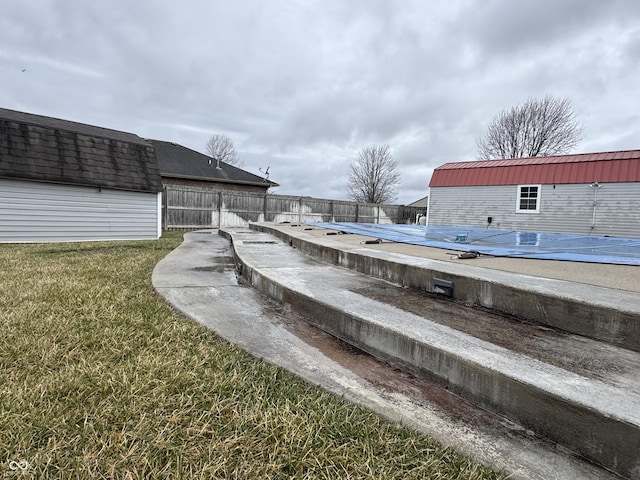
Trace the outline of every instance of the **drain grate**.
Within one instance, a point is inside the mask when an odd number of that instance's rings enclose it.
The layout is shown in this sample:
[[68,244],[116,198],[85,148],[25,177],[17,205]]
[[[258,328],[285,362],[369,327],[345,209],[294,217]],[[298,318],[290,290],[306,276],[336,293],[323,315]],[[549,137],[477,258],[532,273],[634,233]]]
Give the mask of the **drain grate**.
[[274,241],[243,241],[243,244],[275,244],[278,242]]

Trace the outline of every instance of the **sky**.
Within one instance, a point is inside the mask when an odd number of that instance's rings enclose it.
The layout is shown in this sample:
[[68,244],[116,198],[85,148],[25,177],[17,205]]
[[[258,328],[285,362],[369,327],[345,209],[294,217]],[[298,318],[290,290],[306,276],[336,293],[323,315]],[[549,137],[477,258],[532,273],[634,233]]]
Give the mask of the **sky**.
[[571,101],[577,122],[584,127],[584,138],[574,153],[640,149],[640,2],[634,0],[290,0],[134,0],[6,0],[0,18],[0,107],[126,131],[144,138],[172,141],[203,153],[212,134],[226,135],[234,142],[244,169],[258,175],[269,167],[269,179],[280,184],[272,193],[346,200],[348,168],[365,146],[388,144],[399,166],[401,182],[396,203],[407,204],[426,196],[433,169],[445,163],[477,159],[476,142],[496,114],[530,99],[551,95]]

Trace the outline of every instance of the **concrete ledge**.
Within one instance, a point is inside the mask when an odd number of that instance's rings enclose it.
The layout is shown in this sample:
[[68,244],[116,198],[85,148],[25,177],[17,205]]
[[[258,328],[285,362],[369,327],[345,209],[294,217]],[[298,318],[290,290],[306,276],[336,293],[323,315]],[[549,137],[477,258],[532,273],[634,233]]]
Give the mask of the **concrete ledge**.
[[504,415],[543,436],[557,442],[598,464],[627,478],[640,479],[640,398],[637,393],[580,376],[516,353],[351,292],[355,285],[366,287],[367,283],[379,281],[359,275],[347,274],[327,265],[317,264],[284,244],[267,243],[267,235],[228,232],[220,232],[232,240],[237,262],[243,265],[242,276],[260,291],[281,302],[290,305],[324,330],[373,355],[444,384],[462,396],[488,409]]
[[636,293],[558,280],[486,269],[469,265],[461,265],[435,260],[385,252],[359,247],[355,247],[326,238],[314,237],[290,226],[266,224],[251,224],[250,229],[271,234],[304,252],[328,262],[374,277],[383,279],[399,285],[432,292],[434,277],[454,283],[453,298],[471,306],[481,306],[525,320],[617,345],[640,353],[640,296]]

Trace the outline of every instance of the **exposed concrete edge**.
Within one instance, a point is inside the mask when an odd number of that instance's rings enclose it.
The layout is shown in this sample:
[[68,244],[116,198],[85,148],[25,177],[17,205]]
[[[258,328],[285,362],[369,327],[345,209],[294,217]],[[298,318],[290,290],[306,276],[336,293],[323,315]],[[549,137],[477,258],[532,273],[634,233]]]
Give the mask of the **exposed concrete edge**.
[[470,360],[461,355],[438,348],[397,331],[393,331],[354,313],[347,313],[338,307],[326,304],[274,281],[268,274],[246,263],[234,242],[232,233],[221,230],[222,235],[232,240],[237,261],[242,265],[242,276],[258,290],[283,303],[290,305],[325,331],[369,353],[422,376],[440,381],[462,396],[481,406],[501,414],[566,447],[607,469],[629,478],[640,478],[640,457],[637,447],[640,443],[640,428],[636,425],[547,391]]
[[480,306],[526,320],[602,341],[640,352],[640,304],[637,293],[617,290],[521,274],[491,270],[480,267],[457,264],[352,246],[326,239],[318,239],[292,227],[251,223],[251,229],[273,235],[304,252],[334,264],[400,285],[432,292],[434,277],[454,283],[453,298],[471,306]]

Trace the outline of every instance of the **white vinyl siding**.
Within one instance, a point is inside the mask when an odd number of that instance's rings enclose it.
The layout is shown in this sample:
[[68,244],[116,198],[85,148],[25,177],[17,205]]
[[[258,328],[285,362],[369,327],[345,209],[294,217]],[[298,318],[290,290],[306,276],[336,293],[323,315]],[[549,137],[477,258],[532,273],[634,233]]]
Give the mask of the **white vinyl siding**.
[[159,239],[160,210],[157,193],[123,191],[15,180],[0,179],[0,242],[46,242],[71,241]]
[[[640,238],[640,183],[607,183],[596,189],[588,184],[573,184],[541,185],[539,192],[539,213],[535,215],[523,215],[514,209],[518,190],[515,185],[493,186],[445,187],[431,187],[430,192],[428,221],[430,225],[473,226],[526,231]],[[488,226],[487,217],[492,217],[492,223]]]

